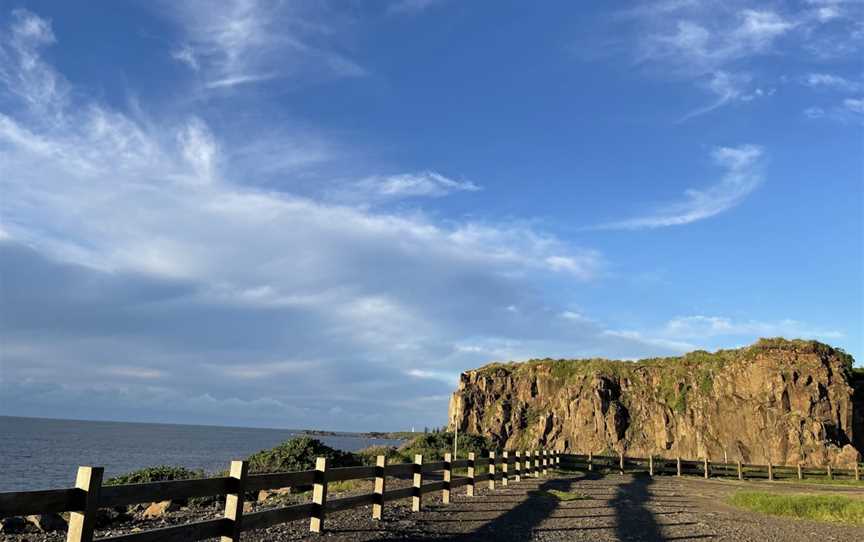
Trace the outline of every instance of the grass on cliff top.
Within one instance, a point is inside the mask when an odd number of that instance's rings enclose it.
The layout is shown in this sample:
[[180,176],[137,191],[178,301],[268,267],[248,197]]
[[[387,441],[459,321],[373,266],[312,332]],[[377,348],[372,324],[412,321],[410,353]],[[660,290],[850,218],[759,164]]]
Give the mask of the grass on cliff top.
[[488,364],[476,370],[482,374],[492,374],[500,372],[520,374],[533,371],[542,366],[548,366],[552,377],[565,382],[572,377],[593,374],[603,374],[619,377],[632,377],[643,369],[663,367],[672,379],[690,374],[695,370],[702,374],[697,385],[704,391],[710,391],[711,383],[710,373],[716,369],[720,369],[729,362],[740,359],[753,359],[760,353],[774,350],[811,352],[823,356],[835,355],[841,358],[844,364],[852,375],[864,376],[864,368],[855,368],[853,358],[841,349],[832,347],[817,341],[791,340],[780,338],[762,338],[752,345],[737,349],[725,349],[712,352],[697,350],[680,356],[651,358],[634,361],[612,360],[604,358],[574,359],[532,359],[525,362],[497,362]]
[[744,509],[770,515],[819,521],[844,523],[864,525],[864,500],[834,495],[818,495],[796,494],[788,495],[765,492],[743,491],[733,494],[728,500],[729,504]]

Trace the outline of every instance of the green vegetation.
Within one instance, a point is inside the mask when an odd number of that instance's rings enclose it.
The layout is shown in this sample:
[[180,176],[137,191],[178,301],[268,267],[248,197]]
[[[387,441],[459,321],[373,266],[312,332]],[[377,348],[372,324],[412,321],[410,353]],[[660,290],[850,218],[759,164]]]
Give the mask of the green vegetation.
[[[652,358],[635,361],[618,361],[600,358],[584,359],[535,359],[525,362],[493,363],[478,369],[479,373],[499,377],[511,374],[517,376],[538,373],[548,374],[552,392],[578,382],[582,378],[598,376],[620,381],[627,380],[633,387],[644,386],[649,396],[655,397],[676,412],[683,413],[699,397],[704,397],[713,391],[715,375],[730,363],[741,360],[753,360],[761,354],[775,350],[815,352],[819,356],[838,356],[853,377],[864,378],[864,369],[853,367],[853,358],[841,350],[816,341],[788,340],[781,338],[762,338],[749,347],[711,352],[699,350],[677,357]],[[534,412],[528,411],[523,418],[528,428],[539,419]]]
[[297,437],[284,442],[271,449],[259,451],[248,458],[250,473],[284,472],[309,470],[314,469],[316,457],[326,457],[328,461],[328,467],[339,467],[356,466],[361,464],[360,459],[353,454],[334,449],[311,437]]
[[833,479],[809,477],[806,477],[802,480],[793,479],[791,480],[774,480],[780,482],[800,484],[802,483],[820,485],[834,485],[858,487],[864,489],[864,481],[857,481],[853,479]]
[[864,524],[864,500],[842,496],[797,494],[788,495],[763,492],[756,492],[742,491],[732,495],[727,501],[732,505],[752,511],[772,515],[819,521]]
[[[415,454],[422,454],[425,462],[442,461],[445,453],[453,451],[453,432],[440,432],[421,435],[405,443],[397,449],[406,462],[412,462]],[[461,433],[458,439],[458,452],[460,458],[465,458],[470,451],[476,453],[478,457],[483,457],[491,448],[491,444],[487,438],[477,435]]]
[[105,483],[105,485],[116,485],[145,483],[163,481],[204,478],[205,474],[203,470],[192,470],[181,467],[161,465],[141,469],[110,478]]
[[561,501],[592,500],[591,496],[587,494],[579,492],[568,492],[552,489],[547,491],[540,491],[532,492],[532,494],[543,497],[554,498]]

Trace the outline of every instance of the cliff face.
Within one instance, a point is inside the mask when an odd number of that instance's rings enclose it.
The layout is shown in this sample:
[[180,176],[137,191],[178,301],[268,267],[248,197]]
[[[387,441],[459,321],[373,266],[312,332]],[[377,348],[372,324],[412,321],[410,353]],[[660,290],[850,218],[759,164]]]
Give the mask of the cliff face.
[[513,449],[544,447],[586,453],[625,451],[629,455],[700,458],[706,455],[711,461],[740,460],[750,463],[851,465],[864,449],[864,379],[851,371],[851,356],[816,341],[761,340],[750,347],[713,353],[699,351],[680,357],[627,362],[603,360],[538,360],[516,364],[494,364],[463,373],[450,402],[449,421],[451,428],[486,435],[502,447]]

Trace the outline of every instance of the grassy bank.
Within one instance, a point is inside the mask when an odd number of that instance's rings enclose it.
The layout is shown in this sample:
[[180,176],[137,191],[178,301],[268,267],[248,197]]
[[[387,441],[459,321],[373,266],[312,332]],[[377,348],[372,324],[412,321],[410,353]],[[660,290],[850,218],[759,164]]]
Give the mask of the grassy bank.
[[742,491],[734,494],[728,499],[729,503],[737,507],[752,511],[771,515],[819,521],[864,525],[864,500],[842,496],[795,494],[789,495],[760,492]]

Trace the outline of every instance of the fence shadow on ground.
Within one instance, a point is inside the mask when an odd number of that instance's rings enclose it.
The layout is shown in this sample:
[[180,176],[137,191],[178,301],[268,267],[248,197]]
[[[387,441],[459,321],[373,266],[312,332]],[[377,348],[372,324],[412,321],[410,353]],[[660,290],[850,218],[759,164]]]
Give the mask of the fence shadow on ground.
[[[613,497],[604,501],[605,506],[573,507],[549,496],[549,490],[578,491],[581,480],[602,478],[599,474],[585,472],[585,477],[577,478],[545,480],[536,485],[529,480],[515,485],[509,489],[519,491],[519,497],[514,496],[513,506],[507,509],[483,507],[484,501],[482,496],[476,498],[481,508],[470,507],[471,501],[459,502],[469,506],[462,510],[451,506],[435,506],[421,522],[418,532],[381,539],[386,541],[407,540],[433,540],[445,542],[462,542],[483,540],[518,541],[531,539],[533,533],[544,532],[548,533],[582,531],[590,532],[599,529],[613,530],[619,540],[639,540],[649,542],[668,542],[655,515],[647,506],[652,498],[650,486],[654,481],[649,477],[638,476],[619,487]],[[614,519],[614,525],[600,526],[540,526],[548,519],[569,521],[595,518]],[[482,522],[482,525],[467,532],[449,532],[446,526],[461,523],[471,525]],[[587,509],[607,511],[599,514],[584,513]],[[490,518],[488,513],[501,511],[500,515]]]

